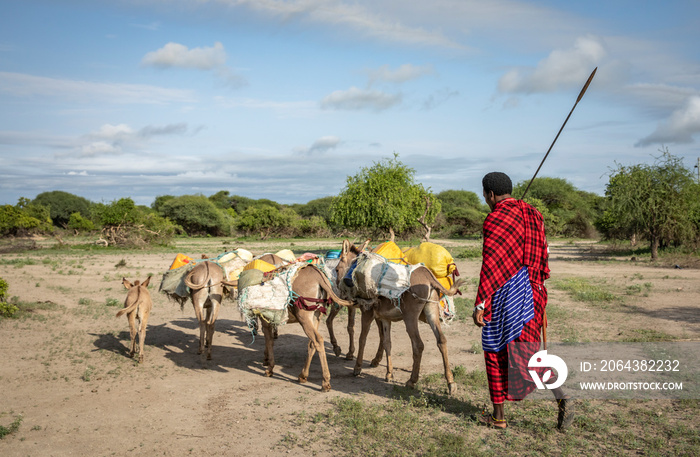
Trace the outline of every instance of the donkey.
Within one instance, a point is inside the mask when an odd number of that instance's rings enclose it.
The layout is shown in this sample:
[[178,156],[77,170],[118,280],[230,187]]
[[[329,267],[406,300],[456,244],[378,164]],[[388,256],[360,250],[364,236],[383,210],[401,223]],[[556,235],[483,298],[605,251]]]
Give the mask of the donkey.
[[[377,319],[381,322],[383,337],[383,346],[387,356],[387,370],[385,378],[388,381],[393,379],[393,367],[391,359],[391,322],[403,320],[412,345],[413,365],[410,378],[405,386],[413,388],[418,381],[424,344],[421,339],[418,324],[419,319],[429,324],[436,338],[438,347],[442,356],[445,376],[450,396],[455,392],[456,386],[449,364],[446,338],[441,329],[439,303],[439,293],[450,296],[454,296],[466,280],[458,279],[449,290],[444,288],[426,266],[420,266],[411,273],[409,289],[400,296],[400,309],[389,299],[380,296],[370,307],[362,307],[361,329],[357,359],[354,370],[356,376],[361,373],[364,349],[372,320]],[[340,281],[358,254],[352,249],[349,241],[345,239],[336,271]]]
[[[353,360],[355,351],[354,336],[354,330],[356,310],[362,308],[354,302],[352,306],[348,307],[348,317],[347,328],[349,340],[349,347],[345,357],[346,360]],[[334,320],[340,310],[340,306],[333,306],[329,312],[326,320],[326,324],[335,355],[340,356],[342,352],[340,345],[338,345],[334,330]],[[383,346],[383,329],[378,320],[377,321],[380,341],[375,358],[371,361],[370,366],[374,367],[378,366],[382,359],[384,351]],[[362,247],[358,248],[352,244],[348,243],[347,249],[351,250],[355,256],[364,251],[370,242],[370,240],[366,240]],[[338,282],[338,288],[341,292],[342,297],[346,289],[341,282],[342,278],[337,278]]]
[[[307,265],[300,268],[292,283],[292,290],[295,297],[299,297],[296,303],[289,306],[290,323],[298,322],[309,339],[307,358],[304,366],[298,378],[299,383],[303,383],[307,381],[312,358],[318,351],[323,376],[322,391],[327,392],[331,390],[330,377],[325,350],[323,337],[318,331],[321,315],[325,310],[323,306],[316,303],[330,304],[331,301],[343,306],[351,306],[352,303],[342,299],[336,295],[331,284],[326,275],[313,265]],[[267,367],[265,376],[272,376],[275,365],[274,352],[274,334],[277,327],[260,318],[265,340],[264,363]]]
[[[225,291],[224,286],[231,285],[226,280],[224,269],[215,263],[207,260],[197,263],[185,277],[184,282],[190,290],[190,296],[200,328],[200,335],[199,346],[197,354],[202,354],[207,347],[206,360],[212,360],[212,342],[215,329],[215,323],[218,316],[221,304]],[[206,317],[204,312],[206,309]]]
[[148,318],[149,318],[152,307],[152,302],[150,294],[147,288],[150,281],[150,275],[142,284],[137,280],[132,284],[125,278],[122,279],[122,285],[128,290],[123,309],[116,314],[117,317],[127,314],[130,330],[131,343],[129,356],[133,357],[136,351],[136,336],[139,335],[138,363],[142,363],[144,359],[144,345]]

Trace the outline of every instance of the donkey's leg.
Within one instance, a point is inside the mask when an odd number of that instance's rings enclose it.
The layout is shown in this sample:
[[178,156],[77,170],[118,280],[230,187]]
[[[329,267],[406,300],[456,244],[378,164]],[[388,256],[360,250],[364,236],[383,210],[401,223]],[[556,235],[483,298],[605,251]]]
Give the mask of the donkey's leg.
[[204,352],[204,348],[206,340],[206,325],[204,317],[204,307],[206,299],[206,293],[201,290],[193,291],[191,293],[191,297],[196,317],[199,324],[200,334],[199,346],[198,349],[197,354],[201,354]]
[[374,317],[374,310],[372,309],[367,310],[362,307],[361,324],[361,330],[359,340],[357,357],[355,367],[353,373],[356,376],[360,375],[362,370],[363,356],[367,338],[367,336],[371,326],[371,323]]
[[137,310],[127,314],[128,321],[130,330],[130,347],[129,356],[132,357],[134,356],[136,347],[136,343],[137,329],[136,318]]
[[[411,340],[413,359],[413,365],[410,379],[407,381],[406,386],[413,388],[418,381],[423,349],[424,351],[424,344],[421,339],[418,327],[418,313],[414,313],[404,312],[404,321],[408,335]],[[403,309],[408,310],[409,306]]]
[[393,380],[393,366],[391,356],[392,343],[391,340],[391,321],[386,320],[378,321],[378,325],[380,325],[382,329],[383,339],[383,346],[386,353],[387,359],[387,369],[385,379],[387,382]]
[[[309,346],[309,351],[307,363],[305,367],[310,365],[310,360],[314,353],[318,352],[319,357],[323,374],[322,391],[327,392],[331,390],[330,377],[324,346],[323,338],[318,331],[318,322],[320,322],[320,316],[318,311],[312,313],[302,311],[298,313],[298,320],[310,341]],[[308,368],[306,372],[302,372],[299,377],[299,382],[304,382],[308,376]],[[312,317],[316,322],[312,322]]]
[[439,315],[439,305],[434,301],[429,303],[424,310],[424,314],[427,322],[430,326],[436,338],[437,344],[442,356],[443,361],[445,378],[448,385],[448,394],[451,395],[456,392],[456,385],[453,374],[450,368],[448,357],[447,339],[442,330]]
[[215,324],[220,310],[222,295],[220,294],[210,294],[210,306],[207,310],[206,323],[206,338],[207,356],[207,360],[212,360],[212,354],[213,338],[215,331]]
[[349,340],[349,348],[347,353],[345,357],[346,360],[353,360],[355,351],[354,336],[354,330],[356,313],[356,309],[353,305],[353,307],[348,307],[348,318],[347,329]]
[[379,319],[374,319],[377,325],[379,337],[380,340],[378,345],[377,352],[374,359],[371,361],[370,366],[373,367],[378,367],[383,357],[384,351],[384,337],[385,339],[384,327]]
[[146,332],[148,317],[146,314],[142,319],[139,319],[139,332],[138,330],[139,338],[139,354],[138,363],[142,363],[144,359],[144,348]]
[[334,331],[333,325],[335,317],[339,314],[340,306],[334,303],[330,308],[326,320],[326,324],[329,334],[331,343],[333,347],[334,352],[336,356],[340,356],[342,352],[341,347],[337,344],[337,340]]
[[265,341],[264,360],[263,365],[267,367],[264,375],[269,377],[273,375],[273,370],[275,365],[274,354],[274,347],[273,326],[262,318],[259,319],[262,328]]

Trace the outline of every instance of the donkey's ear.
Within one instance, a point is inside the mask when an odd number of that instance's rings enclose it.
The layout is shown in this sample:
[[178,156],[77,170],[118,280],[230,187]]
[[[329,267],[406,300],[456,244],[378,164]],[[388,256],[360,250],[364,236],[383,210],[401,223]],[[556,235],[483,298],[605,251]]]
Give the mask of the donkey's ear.
[[132,286],[132,284],[125,278],[123,278],[122,281],[122,283],[126,289],[130,289]]
[[145,287],[148,287],[151,277],[152,276],[148,276],[148,277],[141,285]]
[[341,252],[341,256],[345,257],[350,250],[350,241],[347,239],[346,238],[343,242],[342,250]]
[[360,252],[366,251],[365,250],[370,243],[371,241],[371,239],[367,239],[363,245],[362,246],[360,250]]

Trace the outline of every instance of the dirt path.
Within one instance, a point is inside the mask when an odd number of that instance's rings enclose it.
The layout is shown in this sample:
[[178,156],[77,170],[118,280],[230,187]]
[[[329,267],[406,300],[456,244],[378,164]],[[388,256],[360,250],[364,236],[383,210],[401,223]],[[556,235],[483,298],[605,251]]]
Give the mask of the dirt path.
[[[0,440],[0,456],[207,455],[245,456],[278,454],[331,456],[336,454],[321,441],[303,449],[287,445],[300,411],[310,417],[327,410],[333,398],[350,397],[380,401],[387,397],[393,385],[384,381],[385,364],[372,369],[366,364],[361,377],[352,376],[354,362],[335,356],[326,342],[333,391],[327,394],[320,393],[321,376],[317,357],[312,365],[308,384],[299,384],[296,379],[305,360],[307,340],[297,324],[282,326],[275,347],[276,375],[266,379],[262,365],[263,337],[253,338],[232,302],[223,307],[218,321],[211,362],[196,355],[198,332],[191,304],[181,308],[156,292],[160,276],[173,259],[173,254],[79,254],[57,258],[48,250],[19,255],[4,253],[0,276],[10,284],[9,297],[16,296],[23,302],[39,302],[37,311],[24,320],[0,320],[0,380],[4,389],[0,401],[0,425],[7,426],[21,414],[20,430]],[[572,258],[586,249],[572,250],[566,245],[553,248],[551,266],[554,280],[579,277],[610,288],[625,297],[625,306],[596,309],[574,301],[564,292],[551,288],[550,302],[560,309],[562,320],[550,319],[550,340],[561,340],[574,329],[582,340],[601,341],[641,329],[659,330],[682,339],[700,339],[700,270],[655,268],[630,262],[591,262]],[[114,317],[125,297],[120,278],[144,280],[148,274],[155,274],[151,293],[155,302],[146,339],[145,362],[139,366],[127,357],[128,327],[126,319]],[[452,366],[463,365],[468,369],[483,369],[483,356],[470,351],[480,339],[478,330],[468,321],[451,323],[446,329]],[[401,322],[393,326],[395,384],[403,385],[409,377],[411,364],[410,344]],[[441,359],[428,326],[420,325],[426,349],[421,374],[442,372]],[[463,277],[478,277],[478,260],[457,262]],[[344,351],[347,347],[346,318],[342,314],[336,330]],[[373,354],[377,343],[376,330],[371,330],[367,353]],[[640,286],[643,294],[625,295],[631,286]],[[474,296],[475,287],[471,281],[464,297]],[[125,258],[127,266],[116,266]],[[105,305],[116,300],[119,306]]]

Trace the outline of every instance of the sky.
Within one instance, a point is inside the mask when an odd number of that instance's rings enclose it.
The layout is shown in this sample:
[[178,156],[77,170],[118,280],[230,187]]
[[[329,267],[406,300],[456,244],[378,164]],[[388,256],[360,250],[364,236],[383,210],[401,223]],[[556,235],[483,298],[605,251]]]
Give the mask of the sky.
[[32,199],[44,191],[63,190],[102,203],[126,197],[149,206],[158,195],[213,194],[219,191],[291,204],[341,193],[349,177],[393,155],[415,171],[415,181],[436,193],[451,188],[481,193],[481,177],[491,171],[503,171],[516,183],[530,180],[594,68],[597,72],[537,176],[562,177],[581,190],[602,194],[616,166],[653,162],[662,149],[680,157],[691,171],[700,156],[700,4],[697,0],[636,1],[398,0],[22,0],[0,0],[0,204],[16,204],[21,196]]

